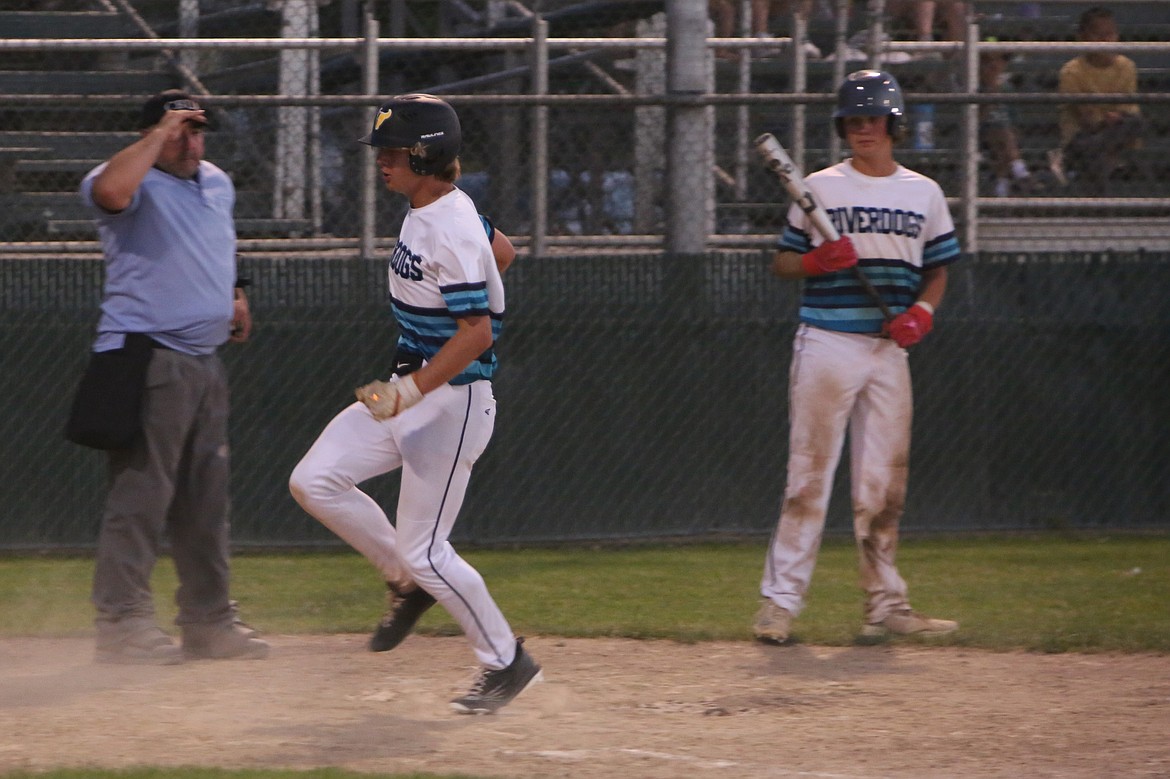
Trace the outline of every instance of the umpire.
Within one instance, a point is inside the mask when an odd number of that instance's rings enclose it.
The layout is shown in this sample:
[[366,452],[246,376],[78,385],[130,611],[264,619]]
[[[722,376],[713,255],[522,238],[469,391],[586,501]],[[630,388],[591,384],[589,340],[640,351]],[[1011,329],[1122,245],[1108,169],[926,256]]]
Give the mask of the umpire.
[[[140,138],[91,171],[81,183],[81,196],[96,218],[106,264],[106,279],[92,358],[71,416],[71,432],[79,418],[131,425],[128,440],[88,442],[109,452],[109,488],[99,533],[92,597],[97,613],[97,662],[175,664],[186,658],[266,657],[269,645],[237,618],[235,603],[229,599],[229,396],[225,370],[215,351],[224,341],[244,342],[252,326],[247,300],[237,278],[233,183],[221,169],[203,159],[207,114],[189,94],[171,89],[144,102],[139,123]],[[179,579],[177,624],[183,637],[181,649],[156,623],[150,580],[165,532]],[[113,412],[101,404],[117,403]]]

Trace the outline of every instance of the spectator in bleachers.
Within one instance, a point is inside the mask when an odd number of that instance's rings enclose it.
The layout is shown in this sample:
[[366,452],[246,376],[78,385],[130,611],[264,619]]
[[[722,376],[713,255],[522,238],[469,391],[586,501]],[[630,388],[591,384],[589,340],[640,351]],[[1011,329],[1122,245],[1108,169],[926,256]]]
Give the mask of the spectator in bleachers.
[[[751,0],[750,36],[757,38],[772,38],[771,19],[773,9],[779,14],[790,13],[801,13],[807,19],[812,9],[812,0]],[[709,9],[714,19],[716,37],[737,37],[738,33],[737,25],[738,9],[741,5],[740,0],[709,0]],[[817,59],[821,57],[821,52],[813,43],[805,41],[804,50],[807,57]],[[777,50],[754,50],[758,56],[765,52],[767,56],[774,56]],[[725,56],[735,57],[737,52],[728,52]]]
[[[1105,193],[1109,179],[1124,163],[1125,151],[1139,147],[1145,124],[1137,103],[1067,103],[1060,108],[1061,157],[1054,161],[1053,169],[1058,175],[1075,174],[1088,194],[1100,195]],[[1058,90],[1063,93],[1137,93],[1136,67],[1131,59],[1121,54],[1107,51],[1094,51],[1079,56],[1066,63],[1060,70]],[[1096,6],[1087,10],[1078,18],[1077,40],[1088,42],[1117,42],[1119,38],[1117,25],[1111,9]]]
[[[911,39],[920,42],[930,42],[936,40],[935,31],[937,17],[941,14],[941,32],[943,40],[965,40],[966,4],[957,0],[889,0],[883,9],[890,23],[890,29],[883,37],[883,41],[908,39],[904,34],[908,29]],[[863,27],[850,37],[846,51],[846,58],[850,60],[864,60],[868,58],[869,30]],[[906,52],[890,51],[885,54],[884,61],[889,64],[900,64],[916,58]],[[935,52],[919,56],[924,59],[939,57]]]
[[966,8],[965,4],[956,0],[890,0],[886,7],[888,13],[895,19],[902,19],[910,23],[916,40],[922,42],[927,42],[935,40],[934,32],[937,13],[941,11],[943,39],[956,41],[964,39]]
[[[995,179],[994,197],[1033,194],[1041,188],[1039,183],[1031,174],[1021,155],[1018,136],[1010,109],[1005,103],[980,105],[980,140],[987,150]],[[1006,66],[1009,59],[1007,54],[999,52],[980,54],[979,65],[979,87],[981,92],[992,93],[1006,91]]]

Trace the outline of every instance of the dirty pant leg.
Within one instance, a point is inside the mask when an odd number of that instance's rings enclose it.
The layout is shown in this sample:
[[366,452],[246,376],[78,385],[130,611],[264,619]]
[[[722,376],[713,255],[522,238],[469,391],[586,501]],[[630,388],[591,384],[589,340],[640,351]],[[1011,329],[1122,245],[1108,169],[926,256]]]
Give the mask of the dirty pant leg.
[[852,499],[855,538],[859,554],[859,581],[865,596],[865,622],[879,622],[892,612],[909,608],[906,585],[895,565],[900,519],[904,509],[907,488],[913,401],[907,353],[891,341],[881,341],[881,348],[875,351],[867,382],[858,395],[849,425]]
[[787,480],[780,517],[770,543],[761,584],[761,595],[796,616],[802,610],[822,537],[834,474],[838,464],[851,408],[862,379],[852,367],[856,360],[854,340],[865,336],[847,336],[803,326],[797,331],[789,383],[790,430]]

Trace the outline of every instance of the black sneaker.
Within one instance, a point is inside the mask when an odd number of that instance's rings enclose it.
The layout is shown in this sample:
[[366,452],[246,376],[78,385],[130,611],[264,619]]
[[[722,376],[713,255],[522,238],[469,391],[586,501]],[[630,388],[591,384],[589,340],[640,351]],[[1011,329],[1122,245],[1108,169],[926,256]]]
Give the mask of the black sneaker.
[[387,609],[369,642],[369,650],[373,652],[389,651],[397,646],[408,636],[420,617],[436,603],[436,599],[420,587],[406,593],[402,593],[388,583]]
[[494,713],[514,699],[530,685],[543,679],[541,668],[523,648],[523,639],[518,639],[515,658],[507,668],[498,670],[484,669],[468,693],[451,701],[450,705],[455,711],[465,714],[487,714]]

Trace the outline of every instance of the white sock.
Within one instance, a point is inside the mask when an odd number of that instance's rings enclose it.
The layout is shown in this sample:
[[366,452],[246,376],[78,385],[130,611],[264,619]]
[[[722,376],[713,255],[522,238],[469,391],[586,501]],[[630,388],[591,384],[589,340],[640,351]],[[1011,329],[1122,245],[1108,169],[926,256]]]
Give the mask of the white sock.
[[1017,158],[1011,162],[1011,169],[1012,175],[1016,178],[1024,178],[1030,175],[1027,167],[1023,160]]

